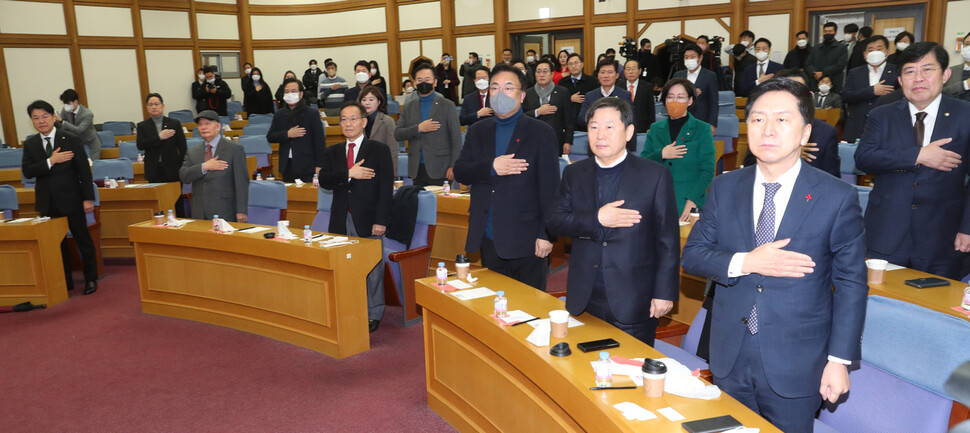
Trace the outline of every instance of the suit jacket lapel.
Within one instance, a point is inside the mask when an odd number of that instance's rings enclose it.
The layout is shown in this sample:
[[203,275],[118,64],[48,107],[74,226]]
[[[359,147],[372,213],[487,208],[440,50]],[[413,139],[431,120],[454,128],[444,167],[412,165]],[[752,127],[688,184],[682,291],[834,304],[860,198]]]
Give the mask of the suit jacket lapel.
[[[575,192],[578,196],[587,198],[589,209],[598,209],[598,180],[596,174],[596,167],[595,156],[589,158],[591,164],[586,164],[584,172],[576,178],[581,179],[579,182],[579,191]],[[593,181],[584,181],[587,179],[591,179]]]
[[933,133],[930,140],[931,142],[945,137],[942,135],[950,135],[948,134],[945,121],[949,120],[950,111],[953,107],[945,96],[941,101],[934,125]]
[[750,170],[742,170],[735,193],[738,199],[732,201],[735,208],[734,214],[738,216],[739,229],[748,251],[754,250],[755,244],[755,231],[753,215],[753,193],[755,174],[755,170],[759,170],[757,166],[753,166]]
[[506,154],[517,154],[522,144],[521,143],[522,129],[525,122],[522,117],[524,117],[524,112],[523,114],[516,123],[516,125],[511,136],[509,144],[507,148]]
[[780,223],[775,239],[783,239],[793,237],[799,230],[815,202],[816,201],[812,199],[822,192],[817,192],[813,195],[814,190],[819,181],[817,172],[811,169],[809,165],[803,163],[796,181],[786,208],[784,217]]

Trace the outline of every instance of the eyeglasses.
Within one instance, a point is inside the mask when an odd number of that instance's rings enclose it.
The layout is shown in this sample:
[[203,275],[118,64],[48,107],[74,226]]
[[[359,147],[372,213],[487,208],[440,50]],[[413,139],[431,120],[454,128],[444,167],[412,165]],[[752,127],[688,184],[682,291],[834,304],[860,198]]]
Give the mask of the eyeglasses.
[[511,84],[507,84],[503,86],[500,86],[496,84],[490,86],[490,90],[493,92],[503,91],[505,93],[511,93],[514,91],[518,89],[518,88]]
[[358,121],[362,119],[362,117],[341,117],[340,119],[340,123],[352,123]]
[[909,79],[915,78],[918,71],[924,78],[942,69],[939,67],[935,67],[927,66],[929,67],[917,68],[914,67],[903,69],[900,75],[904,78]]

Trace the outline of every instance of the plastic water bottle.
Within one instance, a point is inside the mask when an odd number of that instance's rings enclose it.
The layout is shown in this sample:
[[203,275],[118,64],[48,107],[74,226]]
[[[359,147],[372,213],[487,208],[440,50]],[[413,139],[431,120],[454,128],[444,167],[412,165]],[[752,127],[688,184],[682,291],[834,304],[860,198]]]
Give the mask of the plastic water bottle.
[[311,243],[312,234],[312,230],[311,230],[309,225],[305,225],[304,227],[303,234],[303,238],[304,242],[308,244]]
[[259,181],[263,180],[261,172],[257,170],[255,176],[257,181]]
[[318,174],[314,174],[313,176],[312,183],[314,187],[319,187],[319,179]]
[[446,285],[447,281],[447,277],[448,271],[446,267],[444,262],[439,262],[436,271],[436,282],[438,286],[442,287]]
[[450,182],[446,181],[443,184],[443,193],[447,195],[448,194],[450,194],[451,190]]
[[106,188],[110,188],[110,178],[107,176],[105,176],[104,181],[104,187]]
[[176,219],[174,212],[171,208],[167,212],[167,216],[166,220],[168,221],[172,221]]
[[213,222],[213,230],[217,232],[218,232],[220,227],[219,222],[219,215],[214,215],[212,222]]
[[612,378],[611,363],[609,359],[609,353],[605,351],[599,352],[599,359],[595,365],[595,383],[597,387],[608,387],[612,385]]
[[508,316],[507,312],[508,310],[508,303],[507,299],[504,295],[504,291],[498,291],[496,296],[494,300],[494,314],[495,318],[504,318]]
[[144,154],[140,153],[139,153],[137,158],[137,162],[142,163],[144,162]]

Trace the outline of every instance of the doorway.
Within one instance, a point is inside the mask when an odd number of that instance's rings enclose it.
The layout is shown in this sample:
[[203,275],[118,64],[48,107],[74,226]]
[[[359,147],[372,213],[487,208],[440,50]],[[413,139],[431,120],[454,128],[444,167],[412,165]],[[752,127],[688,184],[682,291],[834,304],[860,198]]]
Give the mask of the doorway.
[[539,58],[545,54],[550,54],[554,56],[560,51],[564,49],[570,53],[575,52],[581,54],[584,40],[582,29],[570,29],[539,33],[534,32],[514,34],[511,35],[511,48],[513,51],[513,57],[524,59],[526,51],[530,49],[535,50]]

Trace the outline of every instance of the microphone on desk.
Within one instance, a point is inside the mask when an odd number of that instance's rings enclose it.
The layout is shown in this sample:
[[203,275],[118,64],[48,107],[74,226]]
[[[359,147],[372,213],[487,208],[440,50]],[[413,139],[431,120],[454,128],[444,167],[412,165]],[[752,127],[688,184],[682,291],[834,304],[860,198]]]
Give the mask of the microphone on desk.
[[0,313],[24,312],[29,311],[36,309],[45,309],[47,304],[42,304],[34,305],[30,302],[23,302],[25,303],[17,304],[12,306],[0,307]]

